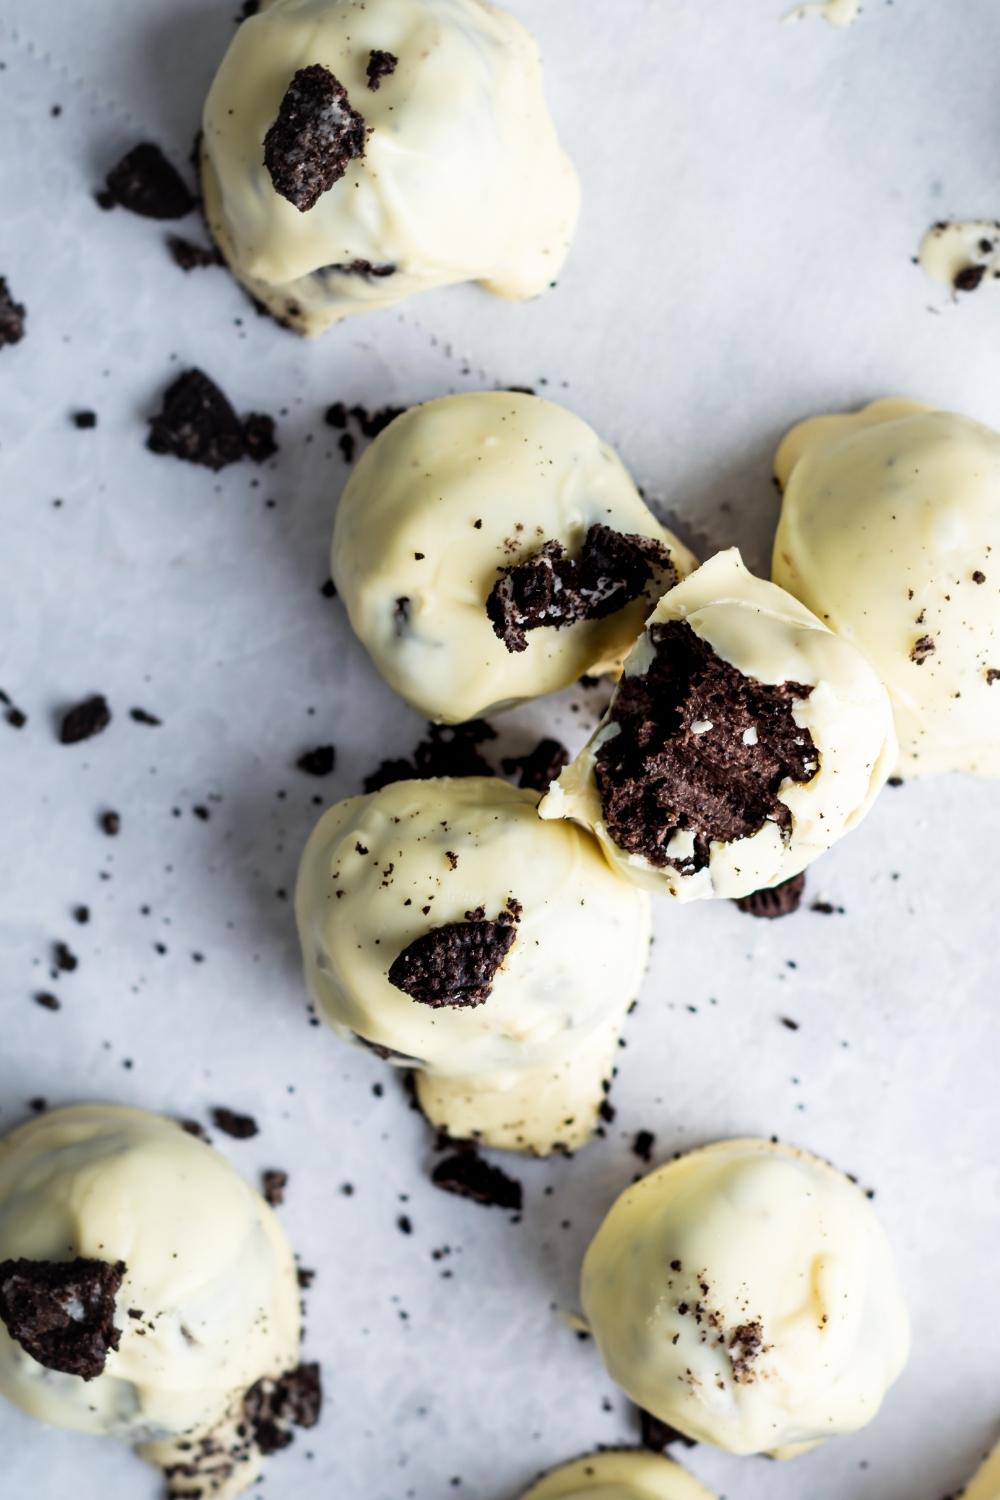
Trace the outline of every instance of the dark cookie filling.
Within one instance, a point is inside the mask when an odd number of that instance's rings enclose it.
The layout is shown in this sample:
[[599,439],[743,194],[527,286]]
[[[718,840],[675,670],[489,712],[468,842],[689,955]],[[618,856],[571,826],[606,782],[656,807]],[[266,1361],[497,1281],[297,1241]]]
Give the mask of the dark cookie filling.
[[363,117],[350,106],[345,88],[333,74],[321,64],[313,64],[296,72],[282,100],[277,118],[266,133],[264,144],[264,160],[276,192],[304,213],[313,208],[321,195],[334,186],[344,175],[351,161],[365,155],[366,129]]
[[319,1421],[322,1403],[320,1368],[317,1363],[305,1363],[288,1372],[276,1380],[262,1379],[249,1389],[244,1399],[244,1415],[252,1430],[255,1444],[261,1453],[267,1455],[285,1448],[293,1441],[292,1426],[311,1428]]
[[473,1007],[484,1003],[490,994],[495,976],[514,943],[521,907],[512,898],[496,920],[486,920],[482,907],[466,914],[466,922],[449,923],[432,929],[409,944],[394,960],[388,972],[389,982],[418,1002],[433,1007]]
[[600,523],[589,527],[579,557],[570,559],[562,543],[555,540],[544,543],[535,554],[523,562],[503,569],[487,600],[486,609],[496,635],[511,653],[524,651],[527,647],[526,632],[542,627],[562,628],[587,619],[601,619],[615,612],[644,593],[655,574],[659,576],[663,592],[678,580],[668,549],[653,538],[619,533]]
[[[786,778],[804,784],[818,772],[820,758],[809,732],[794,722],[793,702],[810,697],[812,688],[792,682],[769,686],[750,678],[722,659],[684,620],[653,624],[647,633],[655,655],[645,675],[623,677],[609,711],[609,722],[620,730],[600,746],[595,759],[595,775],[609,836],[623,851],[639,854],[658,867],[671,866],[688,876],[708,865],[712,840],[727,843],[751,837],[771,821],[786,835],[791,827],[791,812],[776,794]],[[676,859],[667,850],[675,833],[693,834],[694,851]]]
[[485,1160],[475,1150],[463,1150],[445,1158],[437,1164],[432,1173],[432,1183],[444,1191],[469,1199],[484,1206],[493,1206],[518,1212],[522,1209],[523,1192],[521,1183]]
[[366,70],[369,90],[377,91],[383,78],[390,76],[394,73],[398,65],[399,58],[390,52],[373,48],[369,55]]
[[519,787],[545,794],[551,782],[557,779],[562,769],[569,763],[570,757],[568,750],[557,740],[547,737],[541,739],[531,751],[524,755],[504,758],[502,764],[505,775],[517,774]]
[[793,913],[799,909],[805,891],[806,877],[804,873],[800,873],[773,887],[761,889],[745,897],[737,898],[736,903],[740,911],[759,918],[776,919]]
[[16,344],[23,338],[26,315],[26,307],[14,299],[5,278],[0,277],[0,347]]
[[135,146],[107,175],[105,189],[97,198],[102,208],[119,206],[141,216],[161,220],[182,218],[195,208],[197,201],[177,171],[155,144],[146,142]]
[[118,1349],[121,1331],[114,1326],[115,1301],[125,1270],[124,1264],[79,1258],[63,1263],[20,1259],[0,1263],[0,1316],[11,1337],[43,1367],[89,1380],[103,1374],[108,1351]]

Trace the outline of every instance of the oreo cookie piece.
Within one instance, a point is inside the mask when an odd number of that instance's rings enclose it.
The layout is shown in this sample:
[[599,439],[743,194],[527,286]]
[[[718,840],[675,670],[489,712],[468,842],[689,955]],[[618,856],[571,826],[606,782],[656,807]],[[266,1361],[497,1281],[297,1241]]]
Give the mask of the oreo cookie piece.
[[512,898],[494,920],[487,920],[482,908],[467,913],[465,922],[450,923],[432,929],[409,944],[393,961],[388,972],[389,982],[419,1003],[436,1008],[446,1007],[469,1008],[483,1004],[490,994],[495,977],[515,941],[521,906]]
[[543,793],[547,791],[551,782],[555,781],[564,767],[569,764],[570,756],[565,746],[553,738],[543,737],[530,752],[520,756],[505,757],[502,762],[504,772],[508,775],[518,774],[518,784],[521,788]]
[[199,369],[193,367],[177,377],[165,392],[161,411],[150,419],[147,446],[154,453],[172,455],[182,460],[217,471],[246,457],[261,463],[277,451],[273,419],[265,414],[251,413],[242,421],[218,385]]
[[740,911],[758,918],[775,919],[792,914],[800,908],[806,885],[806,875],[802,872],[773,887],[765,888],[745,897],[737,898],[735,902]]
[[212,1123],[226,1134],[236,1139],[247,1139],[259,1134],[259,1127],[255,1119],[251,1116],[234,1111],[226,1107],[216,1107],[211,1110]]
[[399,58],[392,53],[381,49],[374,49],[370,52],[366,68],[366,73],[369,90],[377,91],[383,78],[390,76],[394,73],[398,65]]
[[104,696],[98,694],[90,697],[66,711],[62,717],[59,730],[59,742],[66,745],[82,742],[104,731],[111,722],[111,711]]
[[322,1406],[322,1384],[319,1363],[304,1363],[276,1379],[262,1379],[249,1389],[243,1400],[244,1417],[252,1432],[255,1445],[262,1454],[268,1455],[287,1447],[293,1440],[292,1426],[310,1429],[318,1423]]
[[121,1333],[114,1325],[115,1301],[126,1268],[122,1262],[112,1263],[94,1259],[78,1258],[62,1263],[21,1259],[0,1262],[0,1316],[11,1337],[42,1366],[89,1381],[103,1374],[108,1351],[118,1349]]
[[[653,656],[646,673],[623,676],[609,712],[609,722],[620,730],[601,744],[595,758],[595,776],[608,833],[619,849],[642,856],[656,867],[672,866],[685,876],[707,867],[712,841],[727,843],[751,837],[771,821],[784,831],[791,828],[791,812],[776,794],[785,779],[806,783],[816,774],[820,759],[809,732],[795,723],[793,704],[810,696],[813,688],[792,682],[772,686],[748,677],[723,659],[683,620],[668,620],[650,625],[647,633]],[[687,834],[691,850],[675,857],[668,848],[677,833]]]
[[107,174],[104,192],[98,195],[100,206],[107,209],[117,206],[144,217],[160,220],[170,220],[184,217],[196,207],[197,201],[178,172],[154,143],[144,142],[131,149]]
[[24,335],[27,312],[25,306],[15,300],[5,278],[0,277],[0,347],[19,343]]
[[283,98],[277,117],[267,132],[264,142],[264,161],[276,192],[304,213],[313,208],[320,197],[345,175],[350,162],[365,155],[366,129],[364,118],[350,106],[346,90],[331,71],[319,63],[296,71]]
[[656,573],[662,578],[661,592],[673,585],[678,577],[667,548],[653,538],[619,533],[601,524],[590,526],[578,557],[571,559],[561,541],[546,541],[531,558],[502,570],[487,600],[486,610],[496,635],[512,654],[527,650],[527,632],[541,627],[562,628],[587,619],[602,619],[622,608],[644,592]]
[[484,1160],[477,1151],[471,1149],[459,1151],[445,1158],[436,1165],[432,1173],[432,1183],[440,1189],[483,1205],[519,1212],[522,1208],[523,1196],[522,1184],[497,1167]]

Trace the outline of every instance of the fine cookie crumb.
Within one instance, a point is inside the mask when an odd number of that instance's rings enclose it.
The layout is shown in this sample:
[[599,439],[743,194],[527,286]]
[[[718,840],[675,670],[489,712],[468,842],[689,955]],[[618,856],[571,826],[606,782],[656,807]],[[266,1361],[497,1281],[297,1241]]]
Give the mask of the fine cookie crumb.
[[43,1367],[90,1381],[103,1373],[108,1351],[118,1349],[121,1331],[114,1326],[115,1301],[126,1267],[121,1261],[113,1264],[95,1259],[78,1258],[62,1263],[23,1259],[0,1262],[0,1316],[11,1337]]
[[195,208],[197,201],[177,171],[155,144],[146,142],[138,145],[128,152],[107,175],[104,191],[98,195],[98,203],[105,209],[119,206],[138,215],[159,220],[170,220],[184,217]]
[[467,914],[466,922],[449,923],[432,929],[414,940],[398,954],[388,971],[389,982],[419,1003],[435,1008],[446,1007],[466,1008],[481,1005],[487,1000],[497,973],[514,943],[520,912],[520,905],[512,899],[494,921],[485,920],[481,908]]
[[282,1205],[285,1200],[285,1192],[288,1182],[288,1173],[278,1169],[269,1169],[262,1172],[262,1192],[266,1201],[270,1206],[275,1207]]
[[0,277],[0,348],[20,342],[24,336],[27,313],[24,305],[14,300],[5,277]]
[[914,664],[921,665],[936,649],[934,639],[928,635],[924,635],[915,642],[910,653],[910,659]]
[[335,765],[336,753],[334,745],[322,745],[304,753],[297,759],[296,764],[297,768],[310,775],[317,777],[324,777],[332,773]]
[[521,1212],[523,1199],[522,1184],[499,1168],[487,1162],[474,1150],[463,1150],[442,1159],[433,1170],[431,1180],[436,1187],[484,1206],[493,1206],[516,1212]]
[[259,1131],[258,1124],[252,1116],[236,1112],[224,1107],[216,1107],[211,1110],[211,1117],[216,1127],[231,1137],[238,1139],[247,1139],[257,1135]]
[[59,742],[65,745],[78,743],[93,737],[105,730],[111,721],[111,711],[105,698],[101,695],[94,695],[66,711],[62,717],[59,730]]
[[119,834],[121,827],[121,817],[119,813],[113,810],[107,810],[100,816],[100,826],[105,835],[111,837],[115,837]]
[[292,1425],[308,1430],[319,1422],[322,1404],[322,1389],[319,1363],[302,1364],[275,1380],[263,1379],[250,1388],[244,1399],[243,1409],[257,1448],[265,1456],[287,1447],[293,1440]]
[[367,138],[364,118],[350,106],[346,90],[330,70],[317,63],[296,71],[283,98],[277,117],[267,132],[264,142],[264,160],[276,192],[304,214],[314,207],[319,198],[343,177],[351,161],[363,157]]
[[369,55],[366,70],[369,90],[377,91],[383,78],[391,76],[395,71],[398,65],[399,58],[391,52],[377,49],[372,49]]
[[735,899],[735,903],[740,911],[758,918],[775,919],[792,914],[798,910],[802,901],[807,879],[803,872],[773,887],[761,889],[747,896]]
[[172,234],[167,237],[168,250],[175,264],[186,274],[195,269],[224,265],[224,260],[218,249],[204,247],[177,235]]

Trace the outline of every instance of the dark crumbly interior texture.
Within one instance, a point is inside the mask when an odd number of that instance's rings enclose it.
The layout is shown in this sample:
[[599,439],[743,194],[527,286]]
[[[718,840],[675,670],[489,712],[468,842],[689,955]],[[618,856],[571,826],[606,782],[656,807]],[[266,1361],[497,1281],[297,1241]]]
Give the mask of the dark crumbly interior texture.
[[276,192],[304,213],[313,208],[321,196],[343,177],[351,161],[365,155],[366,129],[364,118],[351,107],[345,88],[331,71],[319,63],[297,70],[283,98],[277,117],[267,132],[264,143],[264,160]]
[[[708,865],[712,840],[727,843],[753,836],[769,821],[788,834],[792,815],[776,794],[785,779],[807,783],[819,769],[819,756],[809,732],[794,722],[793,702],[808,698],[812,688],[792,682],[769,686],[747,677],[720,657],[685,621],[666,621],[649,627],[654,657],[647,674],[622,678],[608,715],[620,732],[602,744],[596,755],[595,774],[608,833],[619,848],[645,857],[651,864],[692,874]],[[685,858],[672,858],[667,847],[677,831],[694,834],[694,851]],[[745,743],[744,734],[752,730],[754,743]]]
[[397,955],[388,972],[389,982],[418,1002],[435,1008],[448,1007],[467,1008],[483,1004],[489,996],[496,974],[514,943],[521,907],[512,898],[494,920],[487,920],[482,907],[466,913],[466,921],[442,925],[422,934]]
[[547,541],[527,560],[502,570],[488,598],[486,610],[496,635],[513,654],[527,649],[526,632],[542,627],[562,628],[583,620],[605,618],[643,594],[656,573],[660,578],[663,592],[676,582],[677,575],[667,548],[653,538],[619,533],[601,523],[589,527],[579,555],[571,559],[561,541]]
[[115,1301],[125,1270],[124,1264],[81,1258],[65,1262],[34,1261],[22,1259],[0,1262],[0,1316],[11,1337],[42,1366],[90,1381],[103,1373],[108,1351],[118,1349],[121,1331],[115,1327]]

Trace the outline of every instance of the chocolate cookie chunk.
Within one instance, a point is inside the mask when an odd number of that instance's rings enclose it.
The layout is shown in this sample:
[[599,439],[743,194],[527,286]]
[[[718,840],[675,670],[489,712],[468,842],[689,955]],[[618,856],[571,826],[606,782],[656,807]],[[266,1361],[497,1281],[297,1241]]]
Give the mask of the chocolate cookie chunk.
[[428,736],[415,746],[410,759],[398,758],[381,762],[363,781],[364,792],[371,793],[397,781],[410,779],[459,778],[474,776],[493,776],[493,769],[478,749],[480,745],[496,738],[496,732],[485,720],[477,719],[456,725],[428,724]]
[[557,779],[561,771],[570,761],[569,751],[557,740],[546,737],[541,739],[531,751],[521,756],[505,757],[502,762],[504,772],[508,775],[518,774],[518,784],[521,788],[543,793],[547,792],[551,782]]
[[[793,702],[810,697],[812,688],[791,682],[771,686],[747,677],[720,657],[684,620],[651,625],[648,636],[654,657],[645,674],[623,676],[608,716],[620,732],[602,743],[595,758],[595,775],[608,832],[619,848],[644,856],[650,863],[689,875],[708,865],[712,840],[728,843],[754,835],[769,821],[788,831],[792,814],[776,794],[783,781],[809,782],[819,768],[819,755],[807,730],[795,724]],[[669,847],[674,835],[686,835],[687,847],[673,855]]]
[[115,1301],[125,1270],[124,1264],[79,1258],[63,1263],[19,1259],[0,1263],[0,1316],[11,1337],[39,1363],[49,1369],[91,1380],[102,1374],[108,1351],[118,1349],[121,1331],[114,1326]]
[[390,76],[394,73],[398,65],[399,58],[390,52],[373,48],[369,55],[366,70],[369,90],[377,91],[383,78]]
[[484,1003],[490,994],[495,976],[514,943],[520,911],[519,904],[511,900],[495,921],[486,920],[481,908],[468,914],[465,922],[451,923],[432,929],[409,944],[394,960],[388,972],[389,982],[419,1003],[436,1008],[448,1006],[460,1008],[473,1007]]
[[503,569],[486,602],[486,610],[496,635],[511,653],[527,650],[526,632],[542,627],[563,628],[581,620],[605,618],[642,594],[656,573],[661,576],[663,592],[678,580],[667,547],[651,538],[619,533],[600,523],[589,527],[579,557],[570,559],[561,541],[546,541],[533,556],[514,566]]
[[746,897],[738,898],[735,903],[742,912],[759,918],[776,919],[793,913],[799,909],[805,889],[806,877],[803,872],[773,887],[761,889]]
[[311,1428],[319,1421],[322,1404],[322,1387],[319,1363],[304,1363],[275,1380],[265,1378],[257,1382],[246,1394],[243,1405],[244,1416],[252,1431],[255,1444],[261,1453],[267,1455],[285,1448],[293,1441],[292,1426]]
[[20,342],[24,335],[27,312],[24,305],[16,301],[11,293],[6,279],[0,276],[0,348]]
[[363,117],[350,106],[345,88],[330,71],[319,63],[297,70],[284,96],[277,117],[264,138],[264,160],[276,192],[304,213],[313,208],[321,195],[343,177],[351,161],[365,155],[366,129]]
[[103,695],[94,695],[71,708],[64,713],[61,720],[59,732],[59,742],[65,745],[79,743],[104,731],[111,721],[111,711],[107,702]]
[[201,370],[193,367],[177,377],[165,392],[161,411],[150,419],[147,446],[153,453],[166,454],[217,471],[246,457],[260,463],[277,451],[273,419],[263,414],[252,413],[242,421],[221,389]]
[[522,1209],[523,1192],[521,1183],[485,1160],[474,1150],[462,1150],[441,1160],[432,1171],[432,1182],[436,1187],[485,1206],[493,1206],[518,1212]]
[[184,217],[195,208],[197,201],[177,171],[155,144],[144,141],[129,151],[107,175],[105,189],[97,198],[103,208],[119,206],[138,215],[159,220],[170,220]]

